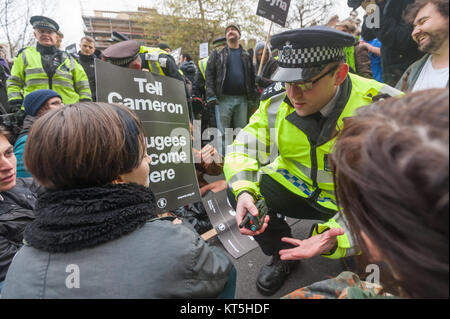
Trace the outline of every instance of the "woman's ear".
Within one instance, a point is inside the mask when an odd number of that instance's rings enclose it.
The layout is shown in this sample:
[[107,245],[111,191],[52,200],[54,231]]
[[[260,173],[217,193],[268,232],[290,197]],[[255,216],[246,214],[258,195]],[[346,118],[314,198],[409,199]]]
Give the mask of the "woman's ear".
[[119,184],[125,183],[124,179],[123,179],[122,175],[119,175],[119,177],[112,181],[112,184],[116,185]]

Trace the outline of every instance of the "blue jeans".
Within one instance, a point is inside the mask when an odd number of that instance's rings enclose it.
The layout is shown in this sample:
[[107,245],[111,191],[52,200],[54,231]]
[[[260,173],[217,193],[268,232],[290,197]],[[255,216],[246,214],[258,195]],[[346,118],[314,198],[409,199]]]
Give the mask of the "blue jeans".
[[1,293],[3,285],[4,285],[4,281],[1,281],[0,284],[0,293]]
[[226,128],[231,128],[235,129],[240,128],[244,128],[248,123],[248,101],[246,95],[241,96],[237,96],[223,95],[218,99],[218,103],[216,106],[216,114],[217,124],[220,131],[224,134]]

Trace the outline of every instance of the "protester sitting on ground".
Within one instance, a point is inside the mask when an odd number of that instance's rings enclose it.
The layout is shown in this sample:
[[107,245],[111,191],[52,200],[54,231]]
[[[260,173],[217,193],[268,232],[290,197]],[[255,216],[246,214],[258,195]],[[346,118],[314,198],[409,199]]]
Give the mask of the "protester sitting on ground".
[[39,187],[31,178],[16,178],[16,159],[13,152],[13,147],[10,143],[11,134],[2,126],[0,126],[0,293],[10,264],[14,256],[22,245],[23,236],[23,232],[27,224],[34,219],[34,213],[35,203]]
[[[386,266],[386,273],[381,272],[380,279],[384,289],[397,296],[409,298],[449,298],[449,92],[445,89],[435,89],[410,94],[401,99],[390,99],[360,110],[356,116],[346,121],[331,157],[331,165],[336,183],[336,192],[340,208],[347,219],[350,230],[371,263],[377,263],[381,269]],[[375,291],[360,283],[356,275],[343,274],[336,280],[315,284],[292,293],[287,297],[300,298],[327,294],[336,297],[341,293],[349,297],[363,298],[373,296]],[[289,258],[294,251],[280,251],[281,259]],[[352,278],[359,288],[352,284],[349,290],[346,281]],[[295,245],[302,244],[298,240]]]
[[[203,196],[209,191],[216,193],[227,189],[227,184],[224,178],[213,182],[209,182],[205,179],[205,175],[214,176],[219,176],[223,174],[223,162],[224,158],[217,150],[213,145],[207,144],[200,150],[193,148],[194,161],[200,190],[200,194]],[[191,138],[195,146],[193,127],[192,123],[190,126],[191,134]]]
[[410,66],[406,71],[398,83],[396,88],[406,92],[417,91],[434,88],[441,88],[448,87],[449,83],[449,0],[418,0],[409,8],[407,20],[410,24],[414,25],[414,29],[412,33],[413,40],[418,43],[419,51],[425,53],[424,57]]
[[[147,153],[143,127],[134,113],[122,105],[101,103],[80,103],[67,106],[47,114],[37,120],[31,130],[25,152],[24,163],[33,176],[47,189],[38,199],[35,222],[31,223],[24,233],[25,246],[17,253],[7,275],[1,298],[210,298],[234,296],[235,274],[232,263],[218,248],[209,246],[186,223],[178,224],[167,218],[158,218],[155,197],[149,186],[150,158]],[[45,273],[35,271],[46,268]]]
[[263,64],[260,76],[258,73],[263,55],[265,43],[261,41],[256,44],[254,52],[255,52],[255,61],[256,83],[260,91],[266,88],[274,82],[270,79],[272,75],[276,71],[277,67],[277,61],[272,57],[270,48],[267,47],[264,59],[262,63]]
[[31,177],[31,175],[24,166],[23,161],[23,155],[29,132],[36,119],[40,117],[53,109],[57,109],[63,106],[62,99],[58,93],[52,90],[37,90],[27,95],[24,100],[24,107],[27,115],[24,120],[23,126],[14,145],[14,153],[17,159],[17,177]]

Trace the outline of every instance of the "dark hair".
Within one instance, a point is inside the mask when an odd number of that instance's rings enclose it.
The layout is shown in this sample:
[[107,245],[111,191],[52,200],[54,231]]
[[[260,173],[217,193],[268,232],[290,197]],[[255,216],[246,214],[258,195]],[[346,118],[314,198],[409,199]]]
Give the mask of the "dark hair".
[[122,105],[102,103],[80,103],[72,105],[68,105],[58,110],[52,111],[40,118],[34,123],[27,140],[24,156],[24,164],[36,180],[45,187],[55,189],[65,189],[104,185],[112,182],[122,174],[129,173],[141,163],[146,151],[143,127],[135,114]]
[[413,24],[415,19],[416,19],[418,12],[424,7],[430,3],[434,4],[439,12],[443,17],[449,18],[449,0],[416,0],[416,1],[408,6],[405,12],[404,20],[409,24]]
[[12,137],[12,135],[11,133],[5,126],[1,125],[0,125],[0,135],[4,136],[12,145],[11,141]]
[[170,46],[168,44],[164,43],[160,43],[159,45],[158,43],[158,48],[162,49],[163,50],[167,49],[171,50]]
[[449,93],[447,89],[436,89],[410,94],[401,99],[394,98],[360,109],[355,117],[344,120],[344,128],[335,145],[335,152],[329,157],[334,173],[337,201],[346,217],[353,235],[366,255],[370,252],[361,237],[362,230],[380,251],[393,273],[393,277],[383,281],[384,288],[410,298],[449,298],[449,213]]
[[191,55],[187,53],[183,53],[182,55],[185,59],[186,58],[187,61],[192,61],[192,59]]

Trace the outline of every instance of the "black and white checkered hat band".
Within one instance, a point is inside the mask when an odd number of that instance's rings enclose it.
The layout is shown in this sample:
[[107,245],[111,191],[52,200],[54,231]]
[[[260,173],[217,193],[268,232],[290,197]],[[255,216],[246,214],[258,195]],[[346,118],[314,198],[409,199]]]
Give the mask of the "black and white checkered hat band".
[[56,26],[46,21],[39,21],[32,26],[35,28],[42,28],[47,29],[56,30]]
[[345,56],[345,52],[344,48],[318,47],[298,49],[293,49],[287,45],[280,53],[279,62],[280,67],[291,68],[299,68],[316,67],[321,65],[330,63],[338,61]]

